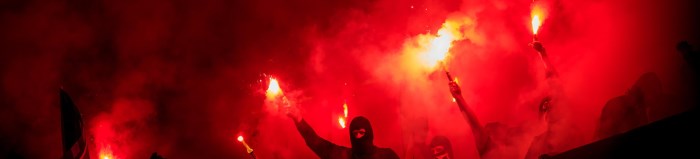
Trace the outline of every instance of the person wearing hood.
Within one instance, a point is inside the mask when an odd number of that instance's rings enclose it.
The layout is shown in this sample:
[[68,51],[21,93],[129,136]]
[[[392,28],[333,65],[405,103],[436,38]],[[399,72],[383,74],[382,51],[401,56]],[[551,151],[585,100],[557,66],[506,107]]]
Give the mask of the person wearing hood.
[[293,119],[297,129],[303,138],[307,146],[321,159],[399,159],[398,155],[392,150],[388,148],[380,148],[374,145],[373,142],[374,136],[372,126],[367,118],[360,116],[353,118],[349,126],[349,133],[351,141],[351,147],[340,146],[320,137],[306,121],[302,117],[300,112],[296,107],[287,105],[285,107],[287,116]]
[[598,122],[598,126],[596,132],[596,137],[599,139],[603,139],[618,134],[623,133],[627,131],[644,125],[650,123],[649,114],[649,110],[656,108],[663,103],[662,98],[662,90],[661,81],[655,73],[651,72],[642,75],[629,90],[626,94],[610,99],[603,108]]
[[447,137],[443,136],[436,136],[434,137],[433,137],[430,143],[431,152],[434,159],[454,159],[454,156],[452,147],[451,143]]

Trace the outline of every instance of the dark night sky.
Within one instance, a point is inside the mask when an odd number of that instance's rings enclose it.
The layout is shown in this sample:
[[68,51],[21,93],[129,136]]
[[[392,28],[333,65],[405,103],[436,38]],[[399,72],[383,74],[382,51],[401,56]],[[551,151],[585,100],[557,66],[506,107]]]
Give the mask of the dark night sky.
[[[532,102],[542,94],[543,72],[537,56],[526,44],[531,41],[529,0],[455,0],[439,1],[417,0],[267,0],[247,1],[212,0],[204,1],[166,0],[135,1],[127,0],[74,0],[58,1],[26,0],[5,0],[0,2],[0,155],[16,154],[29,158],[57,158],[61,156],[60,119],[57,90],[62,87],[71,95],[81,111],[90,137],[90,155],[97,155],[101,144],[110,144],[117,158],[144,158],[156,151],[168,158],[245,158],[244,148],[233,138],[244,134],[261,158],[314,158],[313,154],[305,145],[289,119],[266,109],[264,99],[267,75],[277,77],[288,96],[299,103],[304,116],[320,135],[338,144],[350,146],[346,130],[339,127],[335,119],[342,110],[343,100],[348,102],[351,117],[362,115],[369,118],[375,128],[377,146],[393,148],[402,158],[418,120],[427,119],[430,125],[429,136],[439,134],[449,136],[456,148],[468,150],[455,155],[459,158],[476,157],[469,129],[450,100],[447,84],[441,75],[418,69],[406,62],[408,44],[422,34],[434,34],[445,20],[469,20],[474,32],[467,34],[469,40],[455,42],[448,66],[459,79],[466,97],[483,123],[498,121],[512,125],[537,123],[536,112]],[[565,145],[577,146],[594,141],[593,132],[601,109],[607,100],[623,94],[642,73],[655,71],[661,79],[666,101],[676,106],[660,111],[661,117],[676,113],[697,102],[689,93],[690,72],[674,45],[683,39],[700,47],[699,2],[692,0],[546,0],[551,5],[539,35],[551,55],[552,63],[560,70],[567,106],[570,128],[562,132],[576,134],[581,141],[571,141]],[[521,133],[526,137],[536,130]]]

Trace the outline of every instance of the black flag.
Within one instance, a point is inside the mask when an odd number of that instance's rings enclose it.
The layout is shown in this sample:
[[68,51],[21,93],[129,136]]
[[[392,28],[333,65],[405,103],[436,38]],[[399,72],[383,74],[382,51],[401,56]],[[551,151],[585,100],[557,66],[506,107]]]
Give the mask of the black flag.
[[79,111],[71,99],[65,91],[61,89],[60,91],[61,115],[61,121],[63,153],[63,159],[90,159],[87,151],[87,146],[83,131],[83,123],[81,115]]

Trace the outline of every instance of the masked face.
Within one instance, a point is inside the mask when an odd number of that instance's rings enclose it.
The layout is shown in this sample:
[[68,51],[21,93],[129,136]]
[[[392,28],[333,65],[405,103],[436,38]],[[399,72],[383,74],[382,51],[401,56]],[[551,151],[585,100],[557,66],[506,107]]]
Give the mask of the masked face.
[[447,138],[443,136],[435,136],[432,140],[430,144],[430,146],[433,156],[433,158],[438,159],[452,159],[453,157],[452,151],[451,144]]
[[351,142],[353,154],[359,156],[363,156],[369,154],[374,149],[373,142],[373,134],[371,125],[368,119],[360,116],[353,119],[350,124],[350,129]]
[[434,159],[450,159],[447,152],[446,151],[444,147],[444,146],[439,145],[441,146],[436,146],[431,148],[432,150]]
[[352,131],[352,136],[356,139],[362,139],[366,133],[366,129],[362,128],[355,130]]

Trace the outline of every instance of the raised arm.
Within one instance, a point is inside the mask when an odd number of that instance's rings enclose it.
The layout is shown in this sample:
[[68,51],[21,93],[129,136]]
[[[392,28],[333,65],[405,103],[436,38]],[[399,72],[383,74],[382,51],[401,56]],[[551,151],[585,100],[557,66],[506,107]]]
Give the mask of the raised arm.
[[342,149],[342,147],[332,143],[320,137],[306,121],[302,118],[301,114],[297,108],[293,106],[287,105],[284,108],[288,117],[290,117],[294,122],[298,131],[303,138],[307,146],[318,156],[323,159],[326,158],[330,158],[333,151],[338,149]]
[[544,65],[546,70],[546,76],[548,79],[553,78],[557,78],[558,76],[558,74],[556,70],[551,63],[548,57],[548,55],[546,51],[541,42],[537,41],[534,41],[531,45],[539,54]]
[[487,152],[490,150],[489,144],[490,140],[491,140],[489,135],[485,133],[484,129],[476,117],[473,112],[468,106],[465,101],[461,93],[461,89],[456,82],[453,81],[449,83],[451,93],[455,100],[463,116],[467,121],[471,128],[473,135],[475,138],[476,145],[481,157]]

